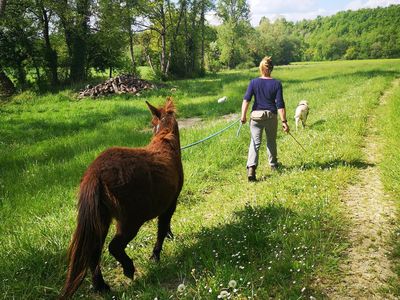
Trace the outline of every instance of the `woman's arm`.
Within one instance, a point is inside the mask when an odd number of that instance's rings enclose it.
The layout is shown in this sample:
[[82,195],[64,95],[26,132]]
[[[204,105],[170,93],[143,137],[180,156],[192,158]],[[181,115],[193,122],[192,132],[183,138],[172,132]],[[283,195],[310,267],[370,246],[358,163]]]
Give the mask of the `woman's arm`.
[[241,112],[242,110],[241,116],[241,120],[242,124],[246,123],[246,116],[249,105],[250,102],[246,100],[243,100],[242,105],[242,107]]
[[278,109],[278,111],[280,118],[281,119],[284,132],[288,133],[290,131],[288,123],[287,124],[286,113],[285,108],[282,108]]

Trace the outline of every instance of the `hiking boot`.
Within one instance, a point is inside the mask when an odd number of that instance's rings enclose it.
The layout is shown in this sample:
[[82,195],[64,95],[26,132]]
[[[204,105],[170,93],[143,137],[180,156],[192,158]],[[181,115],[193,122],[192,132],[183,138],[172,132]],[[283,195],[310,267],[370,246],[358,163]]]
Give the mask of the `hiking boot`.
[[255,166],[250,166],[252,167],[248,167],[247,172],[248,180],[249,182],[254,181],[256,181],[256,171],[255,173],[256,169]]
[[272,172],[276,172],[279,171],[280,165],[278,162],[277,164],[273,165],[270,166]]

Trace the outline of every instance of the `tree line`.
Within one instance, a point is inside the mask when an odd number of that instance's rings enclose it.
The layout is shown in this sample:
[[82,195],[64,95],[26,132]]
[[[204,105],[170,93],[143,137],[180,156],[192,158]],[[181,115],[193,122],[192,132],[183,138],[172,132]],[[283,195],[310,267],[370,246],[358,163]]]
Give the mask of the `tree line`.
[[[400,57],[400,5],[394,5],[384,8],[340,12],[333,16],[293,22],[280,18],[272,22],[264,16],[257,26],[251,26],[249,5],[246,0],[60,0],[0,0],[0,94],[10,94],[17,88],[22,89],[34,86],[47,89],[66,83],[82,82],[98,71],[107,71],[111,77],[114,72],[132,73],[138,75],[138,66],[149,66],[156,78],[163,79],[202,76],[208,71],[214,72],[224,68],[245,68],[254,67],[264,55],[272,55],[276,64],[286,64],[294,61],[381,58]],[[206,20],[206,14],[214,10],[222,24],[211,26]]]

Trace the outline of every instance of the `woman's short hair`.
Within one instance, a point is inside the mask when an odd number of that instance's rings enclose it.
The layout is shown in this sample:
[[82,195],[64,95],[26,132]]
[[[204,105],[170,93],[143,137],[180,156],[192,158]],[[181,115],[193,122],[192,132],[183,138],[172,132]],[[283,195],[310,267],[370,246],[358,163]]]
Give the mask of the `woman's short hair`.
[[260,73],[265,76],[266,75],[272,72],[274,66],[272,62],[272,58],[269,56],[265,56],[261,61],[259,67]]

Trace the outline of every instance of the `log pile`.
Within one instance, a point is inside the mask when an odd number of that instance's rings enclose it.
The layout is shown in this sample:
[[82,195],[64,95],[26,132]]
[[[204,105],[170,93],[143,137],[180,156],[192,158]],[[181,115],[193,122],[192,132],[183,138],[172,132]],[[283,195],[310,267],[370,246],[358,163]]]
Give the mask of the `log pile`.
[[123,94],[127,93],[135,95],[144,90],[153,89],[157,86],[145,80],[139,79],[132,75],[126,74],[128,75],[123,75],[109,79],[103,83],[97,85],[93,87],[89,85],[84,89],[79,92],[79,98],[88,97],[96,97],[103,96],[116,93],[117,94]]

